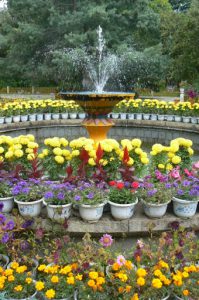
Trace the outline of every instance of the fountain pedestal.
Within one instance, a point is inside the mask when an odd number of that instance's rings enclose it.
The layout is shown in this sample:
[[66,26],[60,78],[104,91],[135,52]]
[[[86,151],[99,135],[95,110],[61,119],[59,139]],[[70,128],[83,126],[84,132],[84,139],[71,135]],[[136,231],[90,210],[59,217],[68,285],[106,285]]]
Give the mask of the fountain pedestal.
[[63,99],[68,100],[75,100],[82,108],[86,113],[88,118],[84,119],[82,125],[87,129],[90,138],[97,142],[107,138],[107,134],[110,129],[115,123],[111,120],[106,117],[113,109],[115,105],[119,102],[124,99],[128,100],[134,98],[134,93],[118,93],[112,92],[108,93],[104,92],[105,93],[83,92],[76,92],[72,93],[68,92],[61,92],[60,94]]

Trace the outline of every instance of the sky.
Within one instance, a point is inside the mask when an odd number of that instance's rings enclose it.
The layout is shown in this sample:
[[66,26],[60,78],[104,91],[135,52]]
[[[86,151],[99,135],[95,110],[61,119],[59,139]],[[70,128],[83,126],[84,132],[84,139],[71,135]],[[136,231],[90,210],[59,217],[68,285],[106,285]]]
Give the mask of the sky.
[[6,2],[8,1],[5,0],[4,1],[0,1],[0,9],[4,7]]

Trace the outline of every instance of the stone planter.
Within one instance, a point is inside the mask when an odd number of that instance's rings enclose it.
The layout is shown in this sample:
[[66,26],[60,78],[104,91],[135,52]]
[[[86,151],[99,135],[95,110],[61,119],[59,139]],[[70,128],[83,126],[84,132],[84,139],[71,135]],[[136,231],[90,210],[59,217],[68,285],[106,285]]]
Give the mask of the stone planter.
[[141,200],[141,201],[143,205],[144,212],[148,217],[153,218],[160,218],[164,216],[166,212],[168,204],[172,201],[168,201],[167,203],[159,204],[148,203],[143,200]]
[[119,220],[123,220],[131,218],[133,216],[135,207],[138,202],[138,198],[135,203],[125,204],[121,204],[115,203],[111,201],[108,201],[109,205],[110,203],[111,215],[112,215],[114,219]]
[[[26,300],[37,299],[35,298],[37,294],[37,290],[33,295],[19,300]],[[11,298],[7,297],[9,298],[5,298],[5,300],[18,300],[20,299]]]
[[198,203],[197,199],[196,201],[192,201],[180,199],[175,197],[173,197],[173,207],[175,215],[179,217],[185,218],[189,218],[194,216],[196,212]]
[[36,114],[30,114],[29,117],[29,121],[33,122],[36,121]]
[[191,123],[193,124],[197,124],[197,118],[195,117],[191,117]]
[[52,113],[52,119],[54,120],[58,120],[60,116],[59,113]]
[[5,117],[5,123],[8,124],[12,123],[12,117]]
[[70,120],[71,119],[77,119],[77,113],[69,113]]
[[118,119],[119,117],[119,113],[111,113],[112,120],[113,119]]
[[28,115],[21,115],[20,120],[21,118],[21,122],[27,122],[28,120]]
[[136,119],[138,120],[142,120],[142,113],[139,113],[135,114]]
[[13,122],[15,123],[19,123],[20,121],[20,115],[16,115],[18,116],[13,116]]
[[120,113],[120,119],[122,120],[126,120],[127,118],[127,114],[125,113]]
[[134,120],[135,119],[135,115],[133,113],[129,113],[128,116],[129,121],[130,120]]
[[143,114],[143,120],[150,120],[150,114]]
[[44,116],[44,120],[51,120],[51,113],[45,113]]
[[0,254],[0,265],[1,267],[6,268],[9,262],[9,257],[6,255]]
[[157,121],[158,116],[156,114],[152,114],[151,117],[152,122],[153,121]]
[[37,114],[37,121],[43,121],[43,114]]
[[43,198],[36,201],[30,202],[25,202],[19,201],[16,199],[14,199],[14,202],[17,203],[19,211],[22,216],[35,217],[39,216],[39,215],[41,211],[43,202]]
[[14,198],[12,197],[7,197],[3,198],[0,198],[0,203],[3,203],[2,213],[3,211],[3,213],[7,213],[11,212],[12,208],[13,210],[14,204]]
[[79,212],[82,219],[90,223],[94,223],[98,221],[102,216],[103,212],[103,210],[105,203],[100,203],[102,204],[94,205],[87,205],[83,204],[79,205]]
[[190,123],[190,121],[191,117],[183,116],[182,117],[182,121],[185,123]]
[[0,117],[0,124],[4,124],[5,118],[4,117]]
[[85,119],[86,115],[85,113],[78,113],[79,118],[81,119]]
[[43,202],[47,209],[47,213],[49,218],[53,220],[61,220],[68,219],[70,217],[71,213],[72,204],[58,205],[53,205],[49,204],[44,201]]
[[182,117],[177,115],[174,116],[174,121],[177,122],[181,122],[182,121]]
[[69,116],[68,113],[61,113],[61,118],[64,119],[68,119]]
[[164,121],[165,119],[165,115],[157,115],[158,122],[159,121]]

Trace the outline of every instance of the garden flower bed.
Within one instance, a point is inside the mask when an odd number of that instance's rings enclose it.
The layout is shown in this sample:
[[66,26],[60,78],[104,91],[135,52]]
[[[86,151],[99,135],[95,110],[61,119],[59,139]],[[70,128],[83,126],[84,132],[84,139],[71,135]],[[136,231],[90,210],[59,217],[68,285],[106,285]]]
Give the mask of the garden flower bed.
[[[118,103],[110,116],[115,119],[128,119],[164,121],[181,122],[199,124],[199,103],[181,102],[176,103],[172,102],[161,101],[156,99],[133,99],[128,101],[124,100]],[[76,104],[73,100],[69,101],[59,100],[20,100],[7,101],[7,100],[2,101],[0,105],[0,124],[7,123],[7,124],[12,123],[31,121],[53,120],[62,119],[75,119],[79,118],[81,119],[85,118],[85,114],[79,105]]]

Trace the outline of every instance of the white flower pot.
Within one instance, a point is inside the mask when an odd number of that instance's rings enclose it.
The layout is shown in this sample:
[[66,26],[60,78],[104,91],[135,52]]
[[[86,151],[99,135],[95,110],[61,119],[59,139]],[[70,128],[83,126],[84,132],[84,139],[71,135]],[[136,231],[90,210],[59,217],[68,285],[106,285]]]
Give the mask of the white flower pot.
[[143,114],[143,120],[149,120],[150,118],[150,114]]
[[0,255],[1,266],[4,268],[6,268],[6,267],[9,263],[9,257],[5,255],[1,254]]
[[[69,300],[78,299],[74,297],[76,296],[71,295],[73,296],[70,296],[66,298],[59,299],[57,298],[53,300]],[[42,297],[42,299],[46,300],[50,300],[48,298],[44,297]]]
[[79,118],[81,119],[85,119],[86,115],[85,113],[78,113]]
[[68,117],[68,113],[61,113],[61,118],[64,119],[68,119],[69,115]]
[[175,116],[174,117],[174,121],[177,122],[181,122],[182,121],[182,117],[177,115]]
[[5,123],[8,124],[12,123],[12,117],[5,117]]
[[173,206],[174,212],[176,216],[185,218],[189,218],[195,215],[197,209],[198,201],[192,201],[180,199],[179,198],[173,197]]
[[44,201],[43,200],[44,205],[46,205],[48,217],[53,220],[61,220],[68,219],[70,217],[71,213],[72,204],[58,205],[53,205],[49,204]]
[[174,295],[175,299],[178,300],[183,300],[183,298],[181,298],[176,295]]
[[158,115],[157,117],[158,121],[164,121],[165,119],[165,115]]
[[39,215],[41,211],[43,202],[43,198],[33,202],[25,202],[19,201],[16,199],[14,199],[14,202],[18,204],[18,208],[21,215],[24,216],[35,217],[39,216]]
[[77,113],[69,113],[70,120],[71,119],[77,119]]
[[0,124],[3,124],[5,120],[5,117],[0,117]]
[[109,205],[110,203],[111,215],[112,215],[114,219],[119,220],[123,220],[128,219],[132,217],[134,213],[135,206],[138,202],[138,198],[135,203],[125,204],[121,204],[115,203],[111,201],[108,201]]
[[172,122],[174,118],[174,116],[172,115],[167,115],[166,117],[167,121],[168,121]]
[[2,211],[3,213],[7,213],[11,212],[12,208],[13,210],[14,202],[14,198],[12,197],[7,197],[3,198],[0,198],[0,203],[3,203],[3,207]]
[[164,216],[166,212],[168,204],[171,202],[169,201],[166,203],[160,204],[156,204],[148,203],[143,200],[141,200],[141,201],[143,205],[144,212],[148,217],[153,218],[160,218]]
[[105,203],[100,203],[102,204],[94,205],[87,205],[83,204],[79,205],[79,212],[82,219],[90,223],[92,223],[96,222],[102,217],[103,211],[103,210]]
[[37,114],[37,121],[43,121],[43,114]]
[[[170,295],[169,295],[165,297],[160,299],[161,300],[166,300],[170,298]],[[150,300],[151,300],[151,298],[147,299]]]
[[182,121],[185,123],[190,123],[190,119],[192,118],[186,116],[182,116]]
[[18,116],[13,116],[13,122],[15,123],[19,123],[20,121],[20,115],[16,115]]
[[27,122],[28,120],[28,115],[21,115],[20,120],[21,118],[21,122]]
[[[37,299],[35,298],[37,294],[37,290],[32,296],[25,298],[19,300],[26,300]],[[6,300],[18,300],[20,299],[10,298],[6,297]]]
[[58,120],[60,115],[58,114],[60,113],[52,113],[52,119],[54,120]]
[[156,114],[152,114],[151,117],[152,122],[153,121],[157,121],[158,116]]
[[134,120],[135,119],[135,115],[133,113],[129,113],[128,116],[129,121],[130,120]]
[[127,114],[125,113],[120,113],[120,118],[121,120],[125,120],[127,118]]
[[119,113],[111,113],[112,120],[113,119],[118,119],[119,117]]
[[191,117],[191,123],[193,124],[197,124],[197,118],[195,117]]
[[45,113],[44,116],[44,120],[51,120],[51,113]]
[[138,114],[135,114],[137,120],[142,120],[142,114],[140,113],[136,113]]
[[33,122],[36,121],[36,114],[30,114],[29,117],[29,121]]

